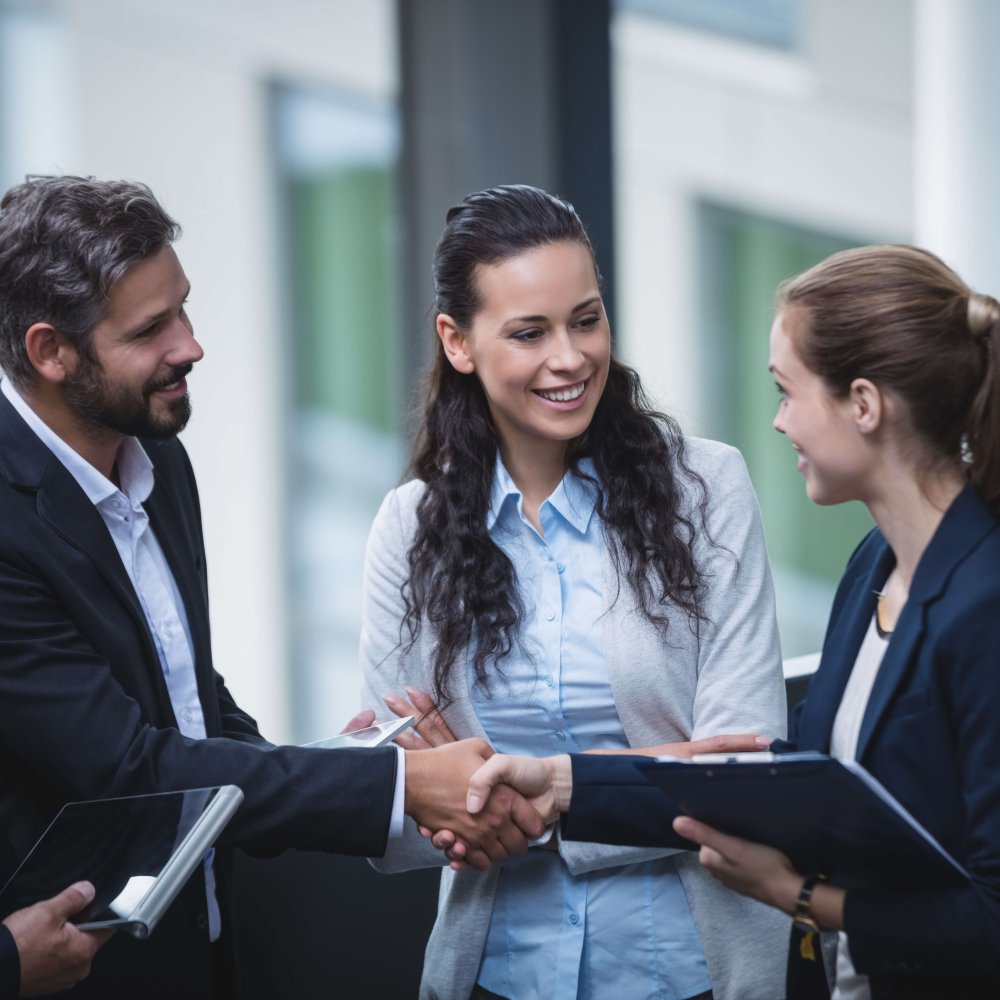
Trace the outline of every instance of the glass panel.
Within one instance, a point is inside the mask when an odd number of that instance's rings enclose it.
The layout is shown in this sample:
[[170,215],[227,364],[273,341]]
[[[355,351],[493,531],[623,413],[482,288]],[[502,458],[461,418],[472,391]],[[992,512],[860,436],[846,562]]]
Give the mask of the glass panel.
[[800,48],[802,28],[802,0],[615,0],[615,6],[620,10],[631,10],[673,22],[684,27],[693,28],[745,41],[785,50]]
[[851,552],[873,523],[860,502],[821,508],[808,501],[790,444],[771,427],[779,399],[767,370],[768,333],[773,317],[773,295],[779,282],[841,249],[868,241],[810,231],[790,224],[715,205],[702,205],[699,210],[702,236],[703,314],[710,349],[703,377],[711,422],[711,435],[736,445],[744,453],[761,504],[778,595],[778,610],[784,656],[789,657],[819,650],[835,585]]
[[358,702],[357,650],[364,543],[372,518],[385,492],[398,481],[403,454],[397,432],[401,377],[397,367],[395,195],[398,136],[394,109],[355,101],[349,96],[277,87],[275,103],[282,202],[285,213],[292,369],[288,431],[288,483],[291,654],[293,669],[293,733],[298,741],[328,737],[331,724]]
[[60,173],[75,146],[75,131],[70,110],[70,68],[64,22],[48,4],[40,3],[34,6],[0,6],[0,192],[23,180],[28,173]]

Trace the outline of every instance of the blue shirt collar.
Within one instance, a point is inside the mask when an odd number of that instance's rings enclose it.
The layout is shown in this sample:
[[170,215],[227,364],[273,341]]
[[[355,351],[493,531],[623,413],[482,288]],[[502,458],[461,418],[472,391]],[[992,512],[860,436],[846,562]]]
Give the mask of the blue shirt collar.
[[[582,535],[586,533],[595,509],[597,494],[597,484],[568,471],[552,494],[543,503],[543,511],[546,503]],[[490,502],[487,514],[487,529],[492,532],[507,505],[511,505],[520,512],[522,497],[521,492],[508,473],[498,452],[495,467]],[[593,462],[588,458],[578,462],[581,472],[591,477],[595,476]]]

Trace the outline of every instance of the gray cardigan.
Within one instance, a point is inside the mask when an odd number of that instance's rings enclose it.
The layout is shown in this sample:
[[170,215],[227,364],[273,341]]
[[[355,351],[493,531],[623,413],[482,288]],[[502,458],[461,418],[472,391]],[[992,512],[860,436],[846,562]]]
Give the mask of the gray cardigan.
[[[604,619],[604,643],[610,682],[620,719],[632,747],[687,740],[727,732],[754,732],[783,738],[786,726],[786,708],[772,585],[758,506],[742,457],[730,446],[699,439],[687,439],[688,464],[702,476],[709,490],[706,524],[715,546],[699,531],[694,553],[708,583],[704,608],[710,622],[697,637],[679,612],[663,635],[638,611],[629,587],[623,587]],[[700,935],[716,1000],[775,1000],[783,995],[789,920],[783,914],[728,891],[702,868],[695,854],[671,849],[626,848],[559,840],[559,852],[572,875],[673,855]],[[408,573],[406,558],[415,529],[415,512],[424,484],[413,480],[387,494],[372,528],[367,547],[360,654],[364,677],[362,705],[381,709],[384,693],[398,693],[404,683],[432,692],[433,632],[425,625],[412,649],[404,655],[399,633],[404,611],[399,590]],[[437,920],[427,946],[420,996],[425,1000],[466,1000],[474,986],[491,916],[497,874],[443,869]],[[407,819],[404,836],[390,841],[385,856],[371,863],[384,873],[442,864],[442,858]],[[484,737],[463,675],[453,686],[454,701],[443,714],[456,737]],[[605,567],[605,594],[617,593],[616,578],[609,558]]]

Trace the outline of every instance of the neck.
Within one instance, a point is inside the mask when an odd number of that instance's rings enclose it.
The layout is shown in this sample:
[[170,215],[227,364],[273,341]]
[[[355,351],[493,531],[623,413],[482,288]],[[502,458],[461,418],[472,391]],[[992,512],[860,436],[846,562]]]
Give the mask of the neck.
[[67,405],[58,387],[43,384],[19,390],[21,396],[36,415],[58,436],[78,454],[109,480],[115,481],[115,464],[124,436],[116,432],[88,425]]
[[965,478],[960,468],[952,467],[917,478],[912,469],[902,474],[893,475],[891,470],[885,481],[865,502],[874,520],[886,538],[896,558],[896,574],[907,592],[918,563],[948,508],[965,485]]
[[566,473],[567,442],[549,442],[540,442],[527,447],[521,445],[510,447],[501,442],[500,451],[505,468],[522,495],[522,508],[525,515],[540,533],[541,529],[538,513],[542,502],[552,494]]

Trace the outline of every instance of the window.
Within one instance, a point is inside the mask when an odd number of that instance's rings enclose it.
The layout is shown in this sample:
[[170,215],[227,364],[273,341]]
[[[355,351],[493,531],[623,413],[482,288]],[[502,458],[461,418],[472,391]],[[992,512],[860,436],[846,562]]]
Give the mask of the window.
[[801,43],[802,23],[801,0],[616,0],[617,9],[634,11],[660,18],[686,28],[692,28],[739,40],[784,50],[798,49]]
[[330,723],[358,700],[357,648],[364,544],[372,518],[385,492],[399,480],[402,448],[396,431],[402,394],[396,319],[396,171],[398,127],[394,109],[336,94],[279,86],[274,95],[281,205],[284,213],[290,371],[287,447],[288,548],[294,737],[300,740],[326,737]]
[[779,401],[766,367],[774,291],[780,281],[803,270],[832,253],[871,240],[844,238],[705,202],[700,206],[702,314],[708,346],[702,377],[712,421],[710,435],[737,445],[744,454],[761,504],[778,597],[778,616],[785,657],[819,650],[835,585],[852,550],[873,524],[865,508],[858,502],[821,509],[808,500],[789,443],[770,427]]

